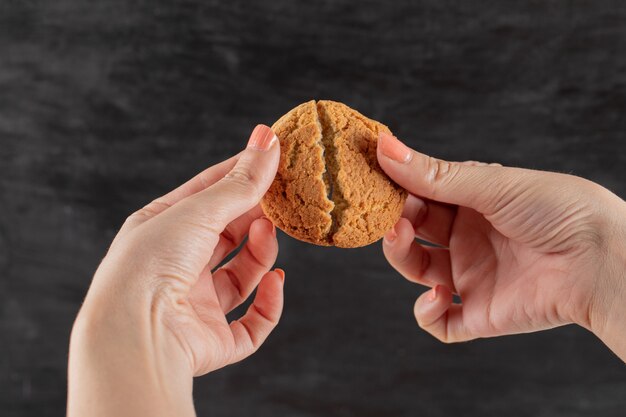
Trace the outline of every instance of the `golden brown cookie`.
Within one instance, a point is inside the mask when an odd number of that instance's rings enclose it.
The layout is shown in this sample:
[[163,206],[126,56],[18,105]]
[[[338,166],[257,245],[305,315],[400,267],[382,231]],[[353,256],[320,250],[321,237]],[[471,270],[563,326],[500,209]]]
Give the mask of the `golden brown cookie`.
[[389,179],[377,163],[376,150],[379,131],[391,133],[385,125],[367,118],[356,111],[341,103],[322,100],[306,102],[296,107],[279,119],[272,127],[280,141],[281,155],[277,175],[261,203],[264,213],[279,228],[294,238],[319,245],[349,248],[364,246],[380,239],[399,219],[406,197],[406,192]]

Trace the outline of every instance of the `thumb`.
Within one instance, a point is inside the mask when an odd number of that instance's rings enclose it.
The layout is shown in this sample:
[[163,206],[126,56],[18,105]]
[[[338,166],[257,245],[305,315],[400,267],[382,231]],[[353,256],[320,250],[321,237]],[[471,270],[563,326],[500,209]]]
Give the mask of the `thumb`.
[[151,225],[151,230],[156,237],[152,236],[151,241],[158,245],[165,245],[168,253],[177,253],[182,254],[180,261],[185,261],[195,273],[199,274],[209,261],[222,233],[228,224],[255,207],[270,186],[275,176],[280,158],[279,141],[273,131],[265,125],[258,125],[252,133],[247,146],[230,172],[217,182],[205,189],[184,199],[155,218]]
[[492,165],[451,162],[427,156],[409,148],[392,135],[381,133],[379,137],[377,153],[379,164],[391,179],[414,195],[445,203],[470,207],[484,214],[488,214],[497,211],[500,205],[507,200],[513,199],[532,182],[533,171]]
[[276,174],[280,157],[279,142],[277,137],[271,129],[264,125],[257,125],[251,135],[246,148],[233,168],[226,176],[204,191],[197,194],[197,203],[204,208],[210,207],[214,213],[212,217],[216,227],[222,230],[231,222],[257,205],[270,186]]

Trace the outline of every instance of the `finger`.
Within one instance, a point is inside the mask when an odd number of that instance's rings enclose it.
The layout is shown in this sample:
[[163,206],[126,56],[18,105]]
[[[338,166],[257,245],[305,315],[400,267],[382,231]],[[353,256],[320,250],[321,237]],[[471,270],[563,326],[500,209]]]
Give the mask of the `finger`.
[[209,324],[216,317],[224,317],[224,321],[226,320],[217,296],[212,275],[210,269],[205,268],[200,277],[190,290],[189,295],[189,300],[200,319]]
[[451,291],[446,286],[438,285],[420,296],[417,300],[414,306],[414,314],[419,326],[436,338],[445,343],[452,343],[470,340],[474,338],[469,333],[463,323],[463,312],[461,304],[453,304],[453,299]]
[[[210,186],[226,175],[234,166],[239,158],[239,154],[207,169],[169,193],[153,201],[149,204],[131,215],[126,221],[115,238],[114,243],[127,233],[175,204],[179,201]],[[246,235],[251,223],[264,215],[259,205],[229,224],[221,234],[217,245],[209,264],[209,269],[213,269],[230,253],[240,245]]]
[[381,167],[394,181],[414,195],[445,203],[470,207],[483,214],[487,214],[497,211],[503,205],[520,196],[533,180],[533,171],[512,168],[492,166],[478,166],[441,160],[422,154],[409,148],[393,136],[381,132],[379,139],[377,151],[378,159]]
[[455,289],[451,272],[449,250],[440,248],[428,248],[421,245],[415,240],[412,226],[407,219],[401,218],[391,230],[385,234],[383,241],[383,252],[390,265],[408,280],[414,282],[431,287],[440,284],[445,285],[450,288]]
[[206,169],[175,189],[164,195],[156,199],[141,209],[130,215],[125,222],[118,233],[118,237],[126,233],[166,210],[178,202],[209,187],[222,178],[234,167],[240,155],[239,154]]
[[423,240],[443,246],[448,246],[453,225],[457,210],[456,206],[449,205],[432,201],[426,201],[409,193],[403,211],[402,216],[410,221],[415,231],[415,235]]
[[225,228],[220,235],[219,241],[208,264],[210,270],[212,270],[227,256],[234,250],[239,247],[247,235],[251,225],[254,221],[261,218],[264,214],[259,204],[252,209],[230,223]]
[[246,150],[241,153],[235,166],[225,177],[206,189],[184,199],[155,218],[142,237],[142,243],[149,245],[150,250],[160,256],[176,255],[175,259],[164,259],[163,263],[174,260],[178,269],[184,268],[186,275],[195,279],[209,262],[224,229],[233,221],[258,205],[259,201],[270,185],[276,173],[280,154],[278,140],[269,127],[258,125],[252,134]]
[[276,238],[274,225],[268,219],[259,219],[251,224],[248,241],[237,255],[225,265],[214,272],[213,277],[214,284],[220,304],[224,313],[228,313],[247,299],[264,275],[268,272],[275,262],[278,251],[278,243]]
[[275,271],[269,272],[264,276],[259,284],[255,298],[252,304],[246,313],[241,319],[231,322],[230,327],[234,338],[235,346],[235,353],[231,362],[232,363],[239,361],[247,357],[256,351],[265,340],[277,324],[281,315],[283,306],[283,301],[284,271],[277,269]]

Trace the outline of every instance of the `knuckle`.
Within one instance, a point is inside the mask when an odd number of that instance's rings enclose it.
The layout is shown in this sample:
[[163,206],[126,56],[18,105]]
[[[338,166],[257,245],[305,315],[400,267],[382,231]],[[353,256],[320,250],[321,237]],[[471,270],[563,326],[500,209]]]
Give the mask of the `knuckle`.
[[275,327],[278,321],[278,317],[272,312],[269,312],[255,304],[252,304],[252,308],[254,308],[259,316],[267,323],[267,329],[266,329],[268,333]]
[[576,190],[579,196],[582,194],[588,196],[587,200],[595,201],[599,201],[605,203],[614,197],[614,194],[604,187],[599,184],[587,179],[579,177],[574,177],[576,185]]
[[419,313],[417,303],[416,303],[414,307],[414,316],[419,327],[423,329],[424,330],[428,331],[429,326],[424,320],[421,314]]
[[250,341],[249,348],[249,352],[253,353],[257,351],[262,343],[262,339],[260,341],[256,334],[244,321],[240,319],[238,322],[243,328],[246,333],[247,333],[249,341]]
[[155,277],[152,287],[153,301],[151,307],[152,310],[163,309],[178,311],[185,308],[189,305],[189,300],[186,296],[188,286],[186,281],[180,274],[165,274]]
[[236,182],[247,185],[255,180],[254,176],[249,169],[245,168],[235,167],[224,177],[231,181]]
[[154,216],[154,215],[144,208],[142,208],[130,214],[126,219],[124,224],[129,225],[143,222]]
[[225,181],[226,181],[234,186],[242,189],[246,194],[250,194],[257,196],[260,192],[259,184],[260,180],[250,167],[246,166],[241,167],[237,166],[225,176]]
[[459,173],[459,168],[460,164],[457,164],[431,157],[429,157],[427,164],[427,180],[432,192],[436,192],[437,188],[444,186],[452,182],[456,178]]
[[448,344],[453,343],[448,337],[448,335],[443,332],[437,331],[435,324],[425,324],[416,314],[417,323],[420,328],[428,333],[433,337],[443,343]]
[[139,221],[144,221],[154,217],[171,206],[171,205],[159,200],[154,200],[145,206],[131,214],[127,219],[128,222]]
[[455,342],[450,336],[449,332],[447,328],[447,324],[441,322],[441,317],[433,322],[425,322],[423,318],[420,315],[417,310],[417,304],[414,313],[415,317],[419,327],[441,342],[446,344],[450,344]]
[[446,161],[445,161],[431,157],[429,157],[429,176],[432,182],[440,182],[444,180],[450,169],[450,164]]
[[211,184],[208,173],[205,171],[198,174],[198,179],[200,183],[201,187],[201,189],[205,189],[209,187]]
[[138,210],[127,217],[124,221],[116,238],[117,240],[121,236],[123,231],[129,231],[142,222],[145,218],[141,213],[140,215]]
[[225,246],[231,249],[234,249],[241,243],[242,237],[238,236],[234,227],[232,223],[229,223],[220,234],[220,237],[224,240]]

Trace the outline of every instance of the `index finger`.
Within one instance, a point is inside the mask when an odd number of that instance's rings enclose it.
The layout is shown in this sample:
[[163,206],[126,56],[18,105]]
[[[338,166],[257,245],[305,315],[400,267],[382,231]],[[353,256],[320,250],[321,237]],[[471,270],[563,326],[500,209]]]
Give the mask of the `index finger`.
[[186,198],[151,221],[139,231],[137,241],[144,248],[150,262],[158,257],[160,265],[177,269],[176,274],[182,271],[192,284],[210,261],[223,230],[233,221],[258,206],[260,200],[270,186],[275,176],[279,162],[280,152],[278,139],[268,126],[258,125],[252,134],[247,147],[233,168],[223,178],[204,190]]
[[241,152],[228,159],[206,169],[170,192],[154,200],[147,205],[130,215],[120,229],[114,241],[119,239],[119,237],[126,234],[140,225],[171,207],[182,200],[203,190],[209,187],[224,177],[236,164],[239,159]]

